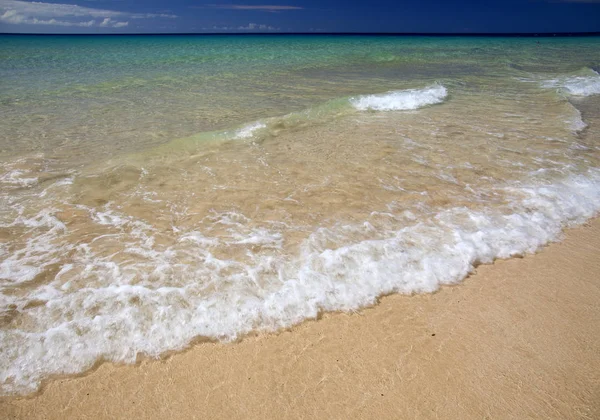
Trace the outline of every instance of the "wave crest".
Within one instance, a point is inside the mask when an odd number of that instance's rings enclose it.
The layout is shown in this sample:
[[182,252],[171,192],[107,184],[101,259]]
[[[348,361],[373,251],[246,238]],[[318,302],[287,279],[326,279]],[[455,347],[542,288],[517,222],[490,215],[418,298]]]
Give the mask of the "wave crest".
[[448,93],[444,86],[436,84],[422,89],[415,89],[392,91],[383,94],[365,95],[350,99],[350,102],[355,109],[362,111],[370,110],[381,111],[406,110],[414,110],[429,105],[437,104],[443,102]]
[[265,124],[261,122],[255,122],[244,126],[237,131],[234,138],[240,139],[244,139],[253,137],[255,131],[259,130],[263,128],[267,128]]
[[590,69],[587,75],[563,77],[546,81],[542,86],[549,88],[557,88],[565,92],[570,95],[585,97],[600,94],[600,74]]

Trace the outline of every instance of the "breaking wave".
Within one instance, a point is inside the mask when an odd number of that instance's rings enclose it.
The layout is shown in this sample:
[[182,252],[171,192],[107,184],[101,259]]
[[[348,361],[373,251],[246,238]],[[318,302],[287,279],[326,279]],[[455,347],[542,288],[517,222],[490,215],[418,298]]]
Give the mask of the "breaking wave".
[[366,95],[347,98],[338,98],[311,108],[281,116],[268,118],[258,121],[251,122],[235,130],[230,130],[205,133],[200,133],[191,137],[198,139],[207,137],[224,139],[247,140],[257,139],[266,134],[283,129],[321,123],[341,115],[347,115],[357,111],[392,111],[415,110],[430,105],[442,103],[448,96],[447,90],[443,85],[436,84],[425,88],[392,91],[387,93]]
[[421,89],[414,89],[393,91],[382,94],[366,95],[350,99],[352,106],[361,111],[369,110],[380,111],[413,110],[426,106],[440,103],[444,101],[448,94],[444,86],[436,84],[432,86]]
[[570,95],[584,97],[600,94],[600,74],[594,70],[586,69],[583,75],[569,76],[558,77],[544,82],[542,86],[549,88],[556,88]]
[[[227,227],[228,235],[196,231],[182,233],[174,245],[162,250],[156,242],[156,230],[150,225],[107,206],[104,211],[78,206],[107,232],[93,240],[118,240],[127,231],[126,259],[117,254],[95,255],[89,243],[66,243],[57,247],[54,240],[69,232],[56,216],[56,210],[47,209],[31,218],[18,217],[12,227],[43,228],[46,232],[28,243],[22,251],[6,256],[0,265],[3,281],[14,284],[32,281],[42,260],[51,265],[63,253],[70,253],[72,262],[62,266],[50,283],[34,290],[26,297],[1,295],[3,308],[24,310],[40,324],[34,330],[17,328],[0,331],[0,339],[4,344],[0,350],[0,382],[4,394],[33,392],[48,375],[82,372],[90,368],[99,360],[134,363],[139,355],[158,356],[167,351],[182,349],[198,337],[229,341],[253,331],[275,331],[315,317],[322,311],[351,310],[373,304],[381,294],[393,293],[433,292],[442,285],[460,282],[479,264],[532,252],[558,238],[564,225],[584,222],[600,209],[600,171],[590,170],[587,174],[570,176],[554,183],[506,186],[499,188],[511,198],[503,208],[476,210],[460,207],[449,208],[377,237],[334,247],[326,246],[333,241],[341,244],[346,234],[372,229],[369,219],[358,225],[316,229],[301,245],[296,255],[286,255],[282,250],[283,234],[276,229],[250,227],[248,216],[232,212],[212,215],[215,225]],[[218,245],[270,248],[271,253],[255,255],[246,263],[217,256],[213,250]],[[195,279],[210,279],[207,285]]]

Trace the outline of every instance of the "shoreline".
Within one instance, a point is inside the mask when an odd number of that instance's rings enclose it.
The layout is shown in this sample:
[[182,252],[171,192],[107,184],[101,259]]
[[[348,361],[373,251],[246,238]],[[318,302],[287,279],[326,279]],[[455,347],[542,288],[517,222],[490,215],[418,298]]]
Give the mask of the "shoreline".
[[194,418],[395,418],[592,418],[600,414],[600,272],[600,217],[565,231],[563,239],[545,246],[537,254],[480,265],[460,284],[443,287],[433,294],[401,295],[395,294],[381,297],[376,305],[353,313],[325,313],[317,320],[309,320],[280,333],[250,336],[231,344],[201,343],[160,360],[146,359],[133,366],[105,363],[79,376],[51,380],[33,395],[0,398],[0,410],[10,418],[160,418],[171,417]]

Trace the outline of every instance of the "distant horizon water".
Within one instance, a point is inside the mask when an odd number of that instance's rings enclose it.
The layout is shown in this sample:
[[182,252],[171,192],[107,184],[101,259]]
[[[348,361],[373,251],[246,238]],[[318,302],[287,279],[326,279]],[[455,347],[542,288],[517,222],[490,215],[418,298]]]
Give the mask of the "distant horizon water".
[[329,35],[336,36],[400,36],[429,36],[434,37],[439,36],[444,37],[446,36],[473,37],[575,37],[600,36],[600,31],[560,32],[562,31],[548,32],[324,32],[295,32],[291,31],[287,32],[282,32],[271,31],[267,32],[163,32],[115,33],[47,33],[25,32],[0,32],[0,35],[32,35],[51,36],[55,35],[62,36],[136,36],[140,35],[159,36],[183,36],[206,35],[238,35],[247,36],[266,35],[270,36],[291,35],[325,36]]

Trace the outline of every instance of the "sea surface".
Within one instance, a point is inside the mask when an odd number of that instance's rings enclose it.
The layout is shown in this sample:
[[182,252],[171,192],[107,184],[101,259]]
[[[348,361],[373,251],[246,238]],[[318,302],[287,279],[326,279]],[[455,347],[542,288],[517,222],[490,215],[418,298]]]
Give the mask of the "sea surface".
[[326,311],[355,311],[390,293],[429,293],[462,280],[480,263],[532,253],[560,237],[563,228],[585,222],[600,210],[600,38],[397,37],[357,36],[0,36],[0,394],[30,394],[52,376],[85,372],[102,361],[128,363],[182,349],[199,340],[233,341],[252,333],[282,330]]

